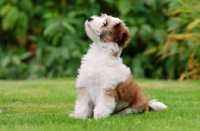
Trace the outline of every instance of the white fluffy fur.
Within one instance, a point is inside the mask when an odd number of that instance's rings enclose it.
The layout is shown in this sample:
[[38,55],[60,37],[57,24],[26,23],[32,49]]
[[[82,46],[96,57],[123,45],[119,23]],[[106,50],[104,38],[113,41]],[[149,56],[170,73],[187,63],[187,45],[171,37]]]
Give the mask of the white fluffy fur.
[[163,110],[169,107],[166,106],[166,105],[161,102],[159,102],[155,99],[150,101],[149,102],[149,107],[154,110],[157,111]]

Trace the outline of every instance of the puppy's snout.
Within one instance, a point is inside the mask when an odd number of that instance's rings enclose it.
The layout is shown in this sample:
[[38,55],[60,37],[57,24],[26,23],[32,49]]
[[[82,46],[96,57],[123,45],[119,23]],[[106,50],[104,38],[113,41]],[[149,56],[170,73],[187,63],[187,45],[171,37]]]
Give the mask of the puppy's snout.
[[88,20],[88,22],[92,21],[94,19],[90,17]]

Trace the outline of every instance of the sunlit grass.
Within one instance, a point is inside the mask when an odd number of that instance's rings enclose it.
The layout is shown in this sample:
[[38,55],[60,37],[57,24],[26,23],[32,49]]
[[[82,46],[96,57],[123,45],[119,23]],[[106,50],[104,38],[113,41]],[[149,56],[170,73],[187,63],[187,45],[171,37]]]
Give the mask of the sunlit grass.
[[172,81],[146,80],[135,80],[145,91],[151,100],[155,98],[163,102],[169,106],[167,110],[156,112],[149,112],[142,114],[116,115],[103,119],[97,121],[92,118],[84,120],[74,119],[69,117],[68,114],[73,111],[76,94],[75,83],[75,79],[63,79],[61,80],[45,80],[23,81],[0,81],[0,109],[4,109],[0,116],[0,131],[11,131],[15,130],[20,131],[60,131],[60,130],[67,131],[79,131],[83,130],[94,131],[143,131],[151,130],[174,131],[198,131],[200,128],[199,124],[200,122],[200,117],[199,113],[200,109],[200,81],[188,81],[184,82]]

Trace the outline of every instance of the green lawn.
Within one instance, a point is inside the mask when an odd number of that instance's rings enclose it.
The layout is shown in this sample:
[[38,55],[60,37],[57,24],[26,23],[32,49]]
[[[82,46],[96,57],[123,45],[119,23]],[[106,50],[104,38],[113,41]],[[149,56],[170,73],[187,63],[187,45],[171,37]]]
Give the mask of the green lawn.
[[170,107],[166,110],[158,112],[153,112],[153,111],[141,114],[117,115],[111,116],[97,121],[92,118],[84,120],[74,119],[69,117],[68,114],[73,111],[75,102],[76,91],[75,86],[75,79],[71,79],[53,80],[40,80],[18,81],[0,81],[0,108],[4,110],[0,114],[0,131],[76,131],[80,131],[84,130],[91,131],[155,131],[153,130],[162,131],[200,131],[200,81],[187,81],[183,82],[173,81],[147,80],[135,80],[145,91],[149,97],[150,100],[156,98]]

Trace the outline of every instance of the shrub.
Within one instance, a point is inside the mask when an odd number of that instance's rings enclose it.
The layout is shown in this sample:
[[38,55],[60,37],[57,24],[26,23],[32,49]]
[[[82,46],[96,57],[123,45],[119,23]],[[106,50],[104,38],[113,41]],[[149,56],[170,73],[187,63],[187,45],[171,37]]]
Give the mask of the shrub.
[[152,49],[155,53],[156,51],[156,56],[158,57],[157,62],[161,62],[164,66],[164,70],[168,77],[169,78],[179,78],[179,80],[190,79],[199,79],[200,77],[200,22],[200,8],[199,10],[200,3],[190,1],[190,3],[180,0],[178,1],[171,1],[169,4],[168,12],[167,13],[169,17],[168,22],[167,20],[168,30],[168,34],[164,42],[160,43],[161,44],[153,49]]
[[[197,36],[193,36],[194,39],[180,39],[180,33],[185,34],[189,34],[198,33],[198,19],[192,19],[193,15],[199,15],[194,10],[190,10],[190,13],[184,12],[185,6],[180,5],[178,1],[164,0],[142,0],[138,1],[118,0],[91,0],[87,2],[83,0],[60,0],[62,1],[48,0],[43,1],[37,0],[1,0],[0,3],[0,59],[0,79],[25,79],[49,77],[59,77],[76,76],[82,55],[88,50],[88,45],[92,41],[88,39],[84,30],[84,22],[89,16],[96,14],[105,13],[122,18],[130,29],[132,40],[128,47],[121,53],[125,63],[132,69],[134,76],[142,78],[146,77],[151,78],[168,78],[175,79],[179,77],[184,78],[188,75],[188,78],[198,78],[199,76],[197,67],[199,58],[196,53],[199,53]],[[179,14],[181,21],[174,19]],[[179,8],[183,11],[177,12]],[[173,55],[174,51],[179,53]],[[186,54],[182,57],[181,53]],[[166,30],[168,27],[168,33]],[[179,35],[179,38],[175,37]]]

